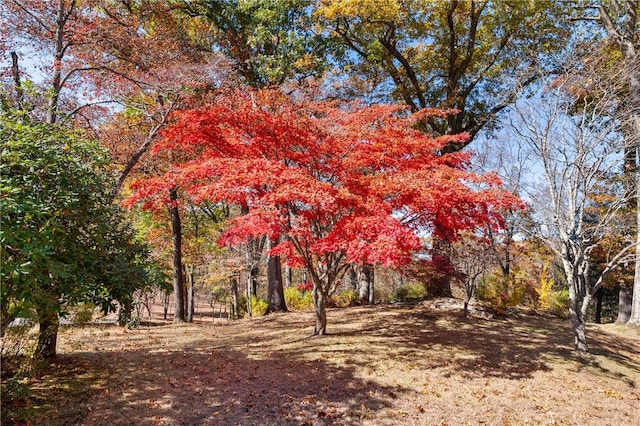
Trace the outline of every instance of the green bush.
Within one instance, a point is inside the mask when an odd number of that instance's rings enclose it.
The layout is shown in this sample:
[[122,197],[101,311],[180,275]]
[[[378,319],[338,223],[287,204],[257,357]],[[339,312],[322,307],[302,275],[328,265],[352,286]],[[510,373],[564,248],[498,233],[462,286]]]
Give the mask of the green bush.
[[516,274],[505,277],[500,273],[496,273],[488,275],[479,283],[476,296],[480,300],[488,304],[499,314],[505,314],[508,309],[519,305],[522,303],[526,290],[526,283],[523,278]]
[[92,303],[80,303],[72,308],[71,311],[73,319],[73,324],[77,326],[85,326],[92,321],[95,307]]
[[359,295],[357,291],[350,289],[346,290],[343,290],[331,296],[331,300],[336,307],[341,307],[341,308],[358,305],[359,300]]
[[251,304],[252,312],[253,316],[260,316],[264,315],[267,310],[268,306],[268,304],[266,300],[258,298],[254,296],[252,296],[251,300]]
[[424,285],[420,283],[414,283],[410,284],[406,284],[397,288],[393,295],[393,300],[420,299],[426,297],[427,293]]
[[[259,298],[255,296],[252,296],[251,301],[251,308],[252,316],[260,316],[264,315],[268,307],[267,301]],[[239,318],[248,316],[247,307],[247,300],[245,296],[240,296],[238,299],[238,316]]]
[[300,292],[297,288],[293,287],[287,287],[284,291],[285,302],[289,310],[296,311],[307,311],[313,309],[313,303],[310,291]]

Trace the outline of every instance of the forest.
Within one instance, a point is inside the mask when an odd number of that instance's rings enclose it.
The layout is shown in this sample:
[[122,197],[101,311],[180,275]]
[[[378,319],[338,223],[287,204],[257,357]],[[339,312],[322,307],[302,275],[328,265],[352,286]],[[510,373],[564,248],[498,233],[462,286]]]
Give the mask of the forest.
[[0,262],[3,424],[234,424],[245,425],[526,424],[633,424],[640,414],[640,109],[640,0],[514,0],[5,0],[0,6]]

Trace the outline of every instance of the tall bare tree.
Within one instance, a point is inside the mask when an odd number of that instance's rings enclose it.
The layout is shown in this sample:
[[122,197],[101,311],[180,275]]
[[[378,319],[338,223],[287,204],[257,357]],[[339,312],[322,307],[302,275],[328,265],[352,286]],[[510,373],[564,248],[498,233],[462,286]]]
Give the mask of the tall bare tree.
[[[626,112],[629,118],[626,129],[626,137],[631,140],[627,143],[625,155],[627,173],[636,177],[630,181],[637,191],[640,171],[640,152],[638,140],[640,136],[640,29],[638,21],[640,13],[640,1],[636,0],[593,1],[576,1],[577,20],[598,22],[606,32],[608,38],[619,52],[622,58],[621,63],[627,90],[622,92],[627,101]],[[632,300],[630,306],[627,298],[632,298],[628,292],[621,292],[619,321],[640,324],[640,250],[636,250],[634,282]],[[640,244],[640,219],[636,219],[636,233],[637,243]],[[636,216],[640,218],[640,200],[636,200]],[[629,310],[624,310],[625,305]]]
[[[533,179],[525,195],[532,203],[537,214],[537,234],[554,251],[561,261],[569,288],[570,300],[569,313],[575,337],[575,350],[588,353],[585,324],[587,308],[608,273],[617,266],[631,259],[636,242],[631,237],[622,248],[611,253],[602,271],[595,274],[591,267],[591,254],[606,234],[613,232],[622,233],[623,226],[618,219],[629,200],[637,196],[636,191],[629,191],[627,186],[612,178],[616,170],[621,170],[628,138],[621,138],[619,121],[611,118],[615,102],[611,97],[590,97],[585,95],[587,87],[580,87],[580,83],[591,84],[579,78],[581,65],[579,61],[563,75],[549,80],[539,96],[515,105],[511,128],[529,150],[532,170],[538,171],[539,179]],[[576,94],[580,96],[580,102],[576,102]]]

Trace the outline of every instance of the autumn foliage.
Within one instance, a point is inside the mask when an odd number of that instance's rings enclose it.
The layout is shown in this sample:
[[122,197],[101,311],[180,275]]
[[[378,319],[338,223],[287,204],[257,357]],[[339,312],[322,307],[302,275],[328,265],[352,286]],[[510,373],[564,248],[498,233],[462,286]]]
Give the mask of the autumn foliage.
[[454,240],[459,231],[473,229],[480,225],[497,227],[501,225],[500,208],[520,204],[516,198],[500,189],[498,179],[493,175],[478,175],[469,170],[469,153],[442,154],[441,150],[446,144],[465,141],[467,134],[432,137],[415,129],[416,124],[427,116],[447,114],[442,111],[430,109],[411,114],[401,106],[352,104],[344,105],[310,99],[301,94],[288,96],[277,90],[235,92],[218,96],[212,105],[178,113],[174,124],[165,131],[163,140],[154,151],[170,151],[190,160],[174,164],[164,176],[142,180],[133,184],[134,194],[125,202],[130,205],[140,202],[147,208],[165,206],[170,188],[180,187],[196,202],[204,200],[247,206],[249,213],[233,220],[220,242],[232,246],[253,237],[268,235],[274,241],[286,235],[271,251],[285,257],[289,264],[306,267],[311,277],[317,317],[316,334],[325,333],[324,305],[349,263],[400,265],[410,262],[412,253],[421,248],[421,237],[431,235]]

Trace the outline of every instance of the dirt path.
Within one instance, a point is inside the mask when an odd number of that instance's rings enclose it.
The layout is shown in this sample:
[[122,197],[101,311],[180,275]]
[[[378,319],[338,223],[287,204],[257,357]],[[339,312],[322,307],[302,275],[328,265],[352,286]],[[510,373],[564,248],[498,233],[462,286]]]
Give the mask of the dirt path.
[[126,425],[514,425],[524,424],[635,425],[640,417],[640,334],[637,329],[613,325],[589,327],[593,354],[579,359],[570,350],[571,333],[564,321],[533,316],[510,319],[464,319],[454,314],[417,307],[380,307],[333,310],[329,314],[329,336],[311,339],[312,317],[309,313],[281,314],[250,320],[209,322],[185,326],[157,325],[128,330],[108,326],[70,330],[62,335],[60,345],[61,356],[52,374],[32,383],[33,424]]

